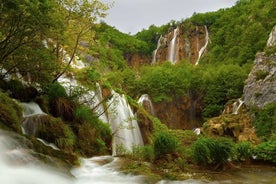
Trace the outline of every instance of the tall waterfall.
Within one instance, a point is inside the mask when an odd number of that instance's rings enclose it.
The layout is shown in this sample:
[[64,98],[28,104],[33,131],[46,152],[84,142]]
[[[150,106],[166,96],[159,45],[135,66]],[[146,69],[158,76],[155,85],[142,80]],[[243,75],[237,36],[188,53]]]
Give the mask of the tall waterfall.
[[126,100],[124,95],[120,95],[114,91],[112,91],[112,97],[107,103],[107,109],[105,109],[102,103],[103,99],[102,92],[99,84],[96,84],[95,90],[86,89],[75,81],[76,80],[72,79],[72,83],[70,83],[70,78],[66,76],[62,76],[59,81],[69,92],[69,87],[79,87],[84,88],[86,92],[81,96],[79,98],[80,102],[82,102],[91,108],[99,117],[104,123],[109,123],[114,136],[113,143],[113,155],[116,155],[116,149],[120,146],[128,151],[131,151],[133,146],[138,145],[143,145],[142,137],[140,131],[138,124],[130,107]]
[[179,27],[175,28],[173,33],[173,37],[170,43],[169,48],[168,60],[173,64],[175,64],[177,60],[176,56],[177,56],[178,53],[176,49],[176,43],[178,32],[178,28]]
[[157,44],[157,48],[153,51],[153,57],[151,65],[152,63],[152,65],[156,63],[156,58],[158,50],[161,45],[162,36],[162,34],[158,40]]
[[143,145],[143,141],[138,123],[130,106],[127,102],[125,96],[112,91],[113,96],[111,100],[108,102],[109,106],[108,110],[109,118],[109,122],[114,135],[113,146],[113,155],[117,154],[116,150],[117,150],[119,146],[123,146],[127,151],[131,151],[133,146],[138,145]]
[[199,61],[202,55],[206,49],[209,41],[209,34],[206,24],[205,26],[205,35],[206,33],[205,39],[205,43],[203,47],[198,51],[198,57],[196,62],[195,65],[198,65],[199,63]]

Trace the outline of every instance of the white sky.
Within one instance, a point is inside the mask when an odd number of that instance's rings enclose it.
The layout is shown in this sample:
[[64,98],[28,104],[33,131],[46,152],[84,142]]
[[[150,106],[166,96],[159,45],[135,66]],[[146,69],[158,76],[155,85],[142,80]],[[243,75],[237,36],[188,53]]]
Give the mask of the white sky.
[[115,27],[122,32],[134,34],[143,29],[148,27],[153,24],[159,26],[167,23],[172,20],[180,21],[189,17],[195,12],[200,13],[212,11],[215,11],[221,8],[225,8],[233,6],[237,0],[102,0],[102,2],[114,2],[114,6],[108,11],[108,16],[103,20],[108,24]]

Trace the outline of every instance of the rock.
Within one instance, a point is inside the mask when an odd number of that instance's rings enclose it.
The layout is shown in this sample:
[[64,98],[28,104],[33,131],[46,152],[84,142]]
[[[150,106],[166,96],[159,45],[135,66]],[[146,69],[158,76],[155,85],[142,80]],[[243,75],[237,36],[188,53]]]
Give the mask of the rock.
[[[275,102],[276,98],[276,53],[273,53],[269,55],[265,55],[267,54],[263,52],[257,54],[255,59],[253,68],[250,73],[247,80],[246,80],[243,92],[244,92],[244,96],[245,104],[248,106],[253,106],[255,107],[262,108],[266,105],[270,103]],[[276,26],[275,26],[272,31],[268,40],[267,45],[268,48],[276,45]]]
[[269,36],[269,38],[267,42],[267,47],[271,47],[276,46],[276,24],[273,29],[272,30],[272,31]]
[[255,129],[251,127],[251,122],[250,117],[246,114],[237,114],[239,115],[233,114],[224,114],[218,117],[212,118],[203,124],[202,129],[203,134],[207,135],[208,136],[223,136],[232,137],[237,141],[250,141],[254,143],[256,143],[259,141],[255,133]]

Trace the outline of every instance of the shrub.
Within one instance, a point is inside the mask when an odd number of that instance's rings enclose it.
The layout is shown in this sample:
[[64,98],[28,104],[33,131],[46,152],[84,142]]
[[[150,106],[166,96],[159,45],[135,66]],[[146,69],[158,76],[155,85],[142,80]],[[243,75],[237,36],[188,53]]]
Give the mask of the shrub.
[[260,144],[256,147],[255,152],[256,155],[258,160],[262,160],[274,163],[275,165],[276,163],[276,140],[271,140],[267,142],[265,142]]
[[235,159],[239,161],[246,161],[250,159],[250,157],[252,157],[254,149],[253,148],[252,144],[249,142],[240,142],[235,145],[235,157],[236,157]]
[[232,154],[232,150],[233,144],[229,139],[223,138],[205,138],[203,137],[199,139],[192,145],[192,155],[196,163],[199,164],[207,166],[208,164],[215,166],[215,168],[217,168],[224,165],[230,157]]
[[172,154],[176,153],[176,151],[178,144],[178,140],[173,136],[170,133],[166,132],[161,132],[159,133],[158,133],[154,140],[154,154],[156,159],[157,159],[167,154]]
[[257,135],[264,138],[269,138],[274,132],[275,134],[276,126],[276,103],[273,103],[266,106],[261,110],[258,110],[256,113],[256,117],[254,121],[253,122],[254,127],[255,125]]

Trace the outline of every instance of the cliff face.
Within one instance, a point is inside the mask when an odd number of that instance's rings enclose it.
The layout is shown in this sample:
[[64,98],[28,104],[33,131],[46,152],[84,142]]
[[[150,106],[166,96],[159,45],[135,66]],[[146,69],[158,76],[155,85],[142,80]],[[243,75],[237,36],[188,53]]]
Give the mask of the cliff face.
[[140,66],[145,64],[149,64],[162,63],[166,61],[172,62],[173,64],[181,60],[186,60],[193,64],[197,64],[198,60],[205,51],[209,40],[209,35],[208,30],[206,26],[193,26],[192,28],[188,29],[182,26],[180,26],[173,30],[172,30],[167,34],[160,37],[155,51],[153,51],[152,59],[146,56],[136,54],[127,56],[125,56],[127,63],[131,66]]
[[[244,87],[244,98],[246,106],[252,106],[262,108],[267,104],[271,103],[276,101],[276,53],[268,54],[264,52],[257,54],[255,59],[253,68],[250,73]],[[267,45],[267,50],[272,49],[276,47],[276,25],[272,31],[268,40]]]
[[208,31],[207,27],[197,26],[194,27],[194,28],[187,30],[183,27],[178,27],[174,30],[172,31],[168,34],[163,36],[159,39],[159,43],[157,46],[157,48],[153,54],[153,58],[152,62],[155,63],[161,63],[165,61],[170,61],[174,63],[175,63],[181,60],[188,60],[190,63],[195,64],[200,56],[201,56],[200,51],[206,44],[207,47],[209,37],[208,35]]
[[157,117],[170,128],[173,129],[192,129],[200,126],[201,115],[202,107],[202,97],[195,96],[191,95],[187,96],[189,97],[179,97],[174,99],[170,102],[163,101],[161,102],[155,103],[153,104],[156,117]]

